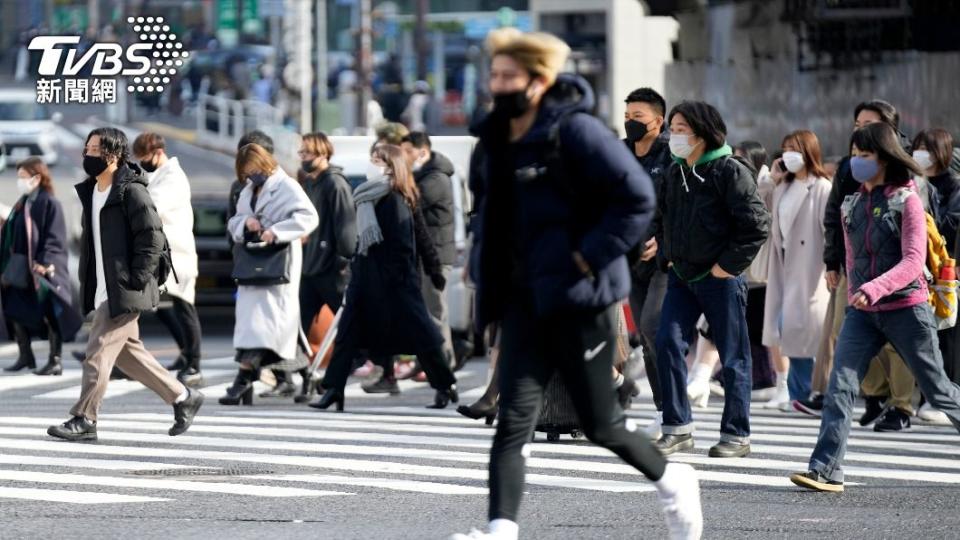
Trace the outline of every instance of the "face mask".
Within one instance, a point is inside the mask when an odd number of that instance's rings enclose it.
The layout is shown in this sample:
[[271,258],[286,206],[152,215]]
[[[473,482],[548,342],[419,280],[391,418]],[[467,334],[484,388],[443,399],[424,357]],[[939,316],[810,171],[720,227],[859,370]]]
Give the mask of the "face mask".
[[381,182],[386,179],[386,175],[383,167],[376,165],[370,161],[367,165],[366,172],[365,174],[368,181],[373,182]]
[[421,157],[414,161],[414,163],[412,169],[415,172],[419,172],[425,164],[426,164],[427,160],[425,157]]
[[18,190],[21,195],[26,195],[34,191],[39,184],[38,180],[39,180],[38,176],[27,178],[17,177],[17,184]]
[[141,161],[140,164],[141,168],[146,172],[151,173],[157,170],[158,166],[155,162],[151,162]]
[[669,145],[671,153],[681,159],[686,159],[700,143],[693,145],[689,145],[689,135],[683,134],[670,134]]
[[850,163],[852,176],[857,182],[862,183],[866,182],[877,176],[880,169],[879,163],[874,159],[856,156],[851,158]]
[[513,92],[496,94],[493,96],[494,110],[495,111],[510,118],[516,118],[521,116],[530,109],[530,99],[527,94],[527,88]]
[[248,180],[256,187],[261,187],[264,185],[268,178],[265,174],[256,173],[258,174],[252,174],[248,176]]
[[800,152],[788,151],[783,153],[782,158],[783,163],[787,170],[792,173],[798,173],[804,166],[804,160],[803,156]]
[[308,173],[313,172],[316,168],[315,163],[314,165],[315,160],[311,159],[312,160],[302,160],[301,165],[302,170]]
[[107,162],[101,157],[96,156],[86,155],[83,161],[83,170],[91,177],[96,177],[105,171],[108,166]]
[[934,165],[929,151],[923,150],[918,150],[913,152],[913,158],[920,166],[924,171]]
[[625,121],[624,126],[627,140],[631,142],[641,141],[646,136],[649,131],[647,125],[641,122],[632,119]]

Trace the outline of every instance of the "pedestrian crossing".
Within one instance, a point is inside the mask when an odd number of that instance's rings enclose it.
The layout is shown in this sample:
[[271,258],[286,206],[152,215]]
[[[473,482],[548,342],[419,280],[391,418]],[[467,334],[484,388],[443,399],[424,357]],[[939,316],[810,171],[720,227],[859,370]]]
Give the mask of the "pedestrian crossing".
[[[493,430],[476,421],[462,418],[451,409],[434,411],[377,396],[349,400],[347,413],[323,413],[283,403],[263,401],[252,407],[220,407],[215,401],[217,384],[205,390],[210,399],[188,433],[174,438],[165,434],[173,419],[166,409],[137,407],[133,410],[107,406],[99,421],[97,443],[66,443],[46,436],[46,427],[65,420],[46,406],[36,411],[4,402],[6,391],[16,390],[22,403],[52,403],[57,399],[75,398],[80,393],[69,373],[61,378],[24,377],[15,385],[13,376],[0,376],[0,499],[78,504],[160,504],[182,501],[199,494],[246,498],[307,498],[396,493],[482,497],[486,496],[487,464]],[[752,456],[739,459],[707,458],[705,450],[719,439],[720,403],[715,401],[710,407],[694,410],[697,449],[669,458],[696,467],[705,490],[734,486],[793,491],[787,476],[791,471],[804,470],[818,432],[819,420],[797,414],[753,410]],[[879,433],[857,426],[852,430],[845,462],[847,486],[876,486],[899,482],[909,485],[960,485],[960,436],[951,428],[918,425],[905,433]],[[540,433],[527,447],[527,490],[531,496],[550,492],[643,494],[654,489],[641,475],[605,450],[582,441],[565,440],[548,444]],[[642,427],[655,415],[654,406],[644,399],[628,412],[634,424]],[[114,380],[108,403],[146,390]],[[484,378],[476,371],[464,392],[478,395]],[[405,390],[427,398],[433,392],[423,384],[410,383]],[[229,377],[228,369],[210,371],[209,378]]]

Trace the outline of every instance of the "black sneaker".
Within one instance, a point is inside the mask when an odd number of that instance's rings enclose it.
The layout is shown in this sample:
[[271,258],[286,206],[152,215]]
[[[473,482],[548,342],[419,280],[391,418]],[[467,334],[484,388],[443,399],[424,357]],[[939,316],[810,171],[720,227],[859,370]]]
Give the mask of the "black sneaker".
[[198,390],[192,390],[188,388],[188,396],[183,402],[173,404],[175,423],[168,431],[170,436],[177,436],[187,431],[192,424],[193,419],[203,403],[204,399],[204,395]]
[[96,422],[90,422],[81,416],[76,416],[63,424],[55,426],[50,426],[47,431],[48,435],[58,438],[70,441],[97,441],[97,435]]
[[881,397],[866,396],[865,400],[866,408],[865,413],[860,417],[859,424],[862,426],[868,426],[879,418],[883,413],[885,409],[884,405],[885,399]]
[[793,408],[797,411],[816,417],[821,417],[824,404],[824,395],[818,394],[812,398],[804,400],[795,400],[792,402]]
[[362,384],[361,388],[365,393],[374,394],[381,394],[386,393],[392,395],[399,395],[401,391],[395,378],[390,378],[380,377],[376,382],[369,384]]
[[910,416],[899,409],[895,407],[891,407],[874,426],[874,431],[879,432],[897,432],[911,428]]
[[190,366],[190,362],[181,354],[170,364],[165,367],[169,371],[179,371],[184,369]]
[[790,480],[797,486],[816,491],[825,492],[844,492],[844,487],[843,483],[830,480],[823,477],[816,471],[809,471],[802,473],[794,473],[790,476]]
[[720,458],[730,458],[745,457],[749,455],[751,451],[751,448],[749,444],[740,444],[722,441],[710,448],[708,453],[709,457]]
[[694,449],[694,442],[692,434],[675,435],[673,434],[664,434],[661,438],[653,444],[660,452],[664,456],[670,455],[677,452]]

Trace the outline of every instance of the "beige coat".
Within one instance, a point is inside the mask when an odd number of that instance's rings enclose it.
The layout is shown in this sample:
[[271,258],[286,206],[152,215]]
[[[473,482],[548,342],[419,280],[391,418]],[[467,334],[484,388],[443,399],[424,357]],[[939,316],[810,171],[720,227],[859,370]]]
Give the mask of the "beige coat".
[[815,357],[820,343],[824,318],[828,308],[830,296],[825,284],[825,265],[823,261],[824,237],[824,213],[831,189],[830,181],[821,177],[811,184],[792,226],[787,245],[784,245],[780,229],[780,201],[790,184],[784,182],[775,189],[773,197],[769,258],[769,270],[765,303],[763,341],[764,346],[780,346],[783,355],[796,358]]

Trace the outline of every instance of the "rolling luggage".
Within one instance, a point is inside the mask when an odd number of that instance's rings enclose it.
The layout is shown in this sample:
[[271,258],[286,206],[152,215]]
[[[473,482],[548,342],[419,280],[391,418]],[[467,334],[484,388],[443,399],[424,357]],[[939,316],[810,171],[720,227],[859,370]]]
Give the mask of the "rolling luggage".
[[547,433],[547,441],[554,442],[559,440],[561,434],[568,434],[576,440],[583,437],[573,404],[566,387],[558,374],[554,374],[545,390],[543,400],[536,425],[535,431]]

